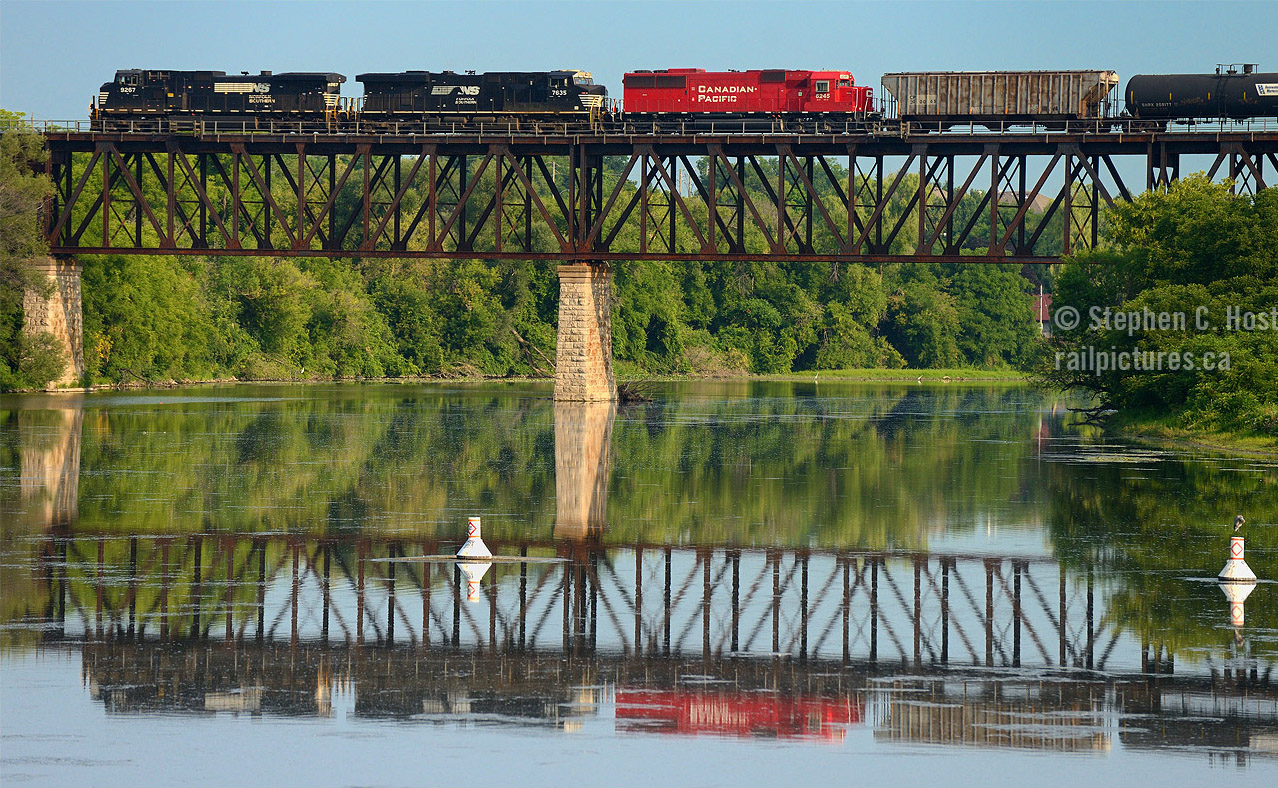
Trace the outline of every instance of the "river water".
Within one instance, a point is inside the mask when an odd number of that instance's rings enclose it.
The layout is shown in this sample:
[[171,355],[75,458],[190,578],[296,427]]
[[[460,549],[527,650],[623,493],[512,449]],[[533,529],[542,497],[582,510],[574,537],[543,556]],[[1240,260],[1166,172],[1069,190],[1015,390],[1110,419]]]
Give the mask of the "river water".
[[[1065,400],[1017,387],[729,382],[666,385],[639,406],[553,404],[545,385],[214,386],[167,391],[5,397],[0,413],[0,775],[6,785],[656,785],[905,784],[1074,786],[1152,780],[1161,785],[1274,785],[1278,779],[1278,584],[1278,495],[1278,459],[1122,445],[1074,425]],[[1248,517],[1246,559],[1263,582],[1226,589],[1216,583],[1236,513]],[[497,564],[441,562],[464,542],[467,516],[478,516]]]

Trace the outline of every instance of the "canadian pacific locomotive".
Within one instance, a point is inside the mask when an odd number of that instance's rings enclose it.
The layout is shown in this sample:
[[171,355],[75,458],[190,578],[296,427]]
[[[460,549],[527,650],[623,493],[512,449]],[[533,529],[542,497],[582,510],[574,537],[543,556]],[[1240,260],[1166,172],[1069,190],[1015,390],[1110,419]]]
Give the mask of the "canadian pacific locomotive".
[[528,129],[547,119],[565,131],[621,132],[671,128],[687,131],[776,129],[830,133],[842,131],[944,131],[962,123],[998,130],[1025,125],[1098,131],[1121,127],[1142,131],[1163,128],[1170,122],[1278,117],[1278,73],[1259,73],[1250,65],[1209,75],[1140,75],[1130,78],[1125,91],[1126,112],[1118,111],[1118,76],[1112,71],[932,72],[890,73],[881,78],[885,96],[876,108],[872,88],[857,84],[849,71],[763,70],[713,72],[692,68],[626,72],[623,81],[623,103],[611,102],[606,87],[595,84],[589,72],[574,70],[472,73],[414,71],[359,74],[364,96],[344,99],[339,93],[345,77],[337,73],[303,72],[228,75],[220,71],[123,70],[101,87],[91,115],[105,129],[130,128],[141,118],[174,130],[193,129],[196,122],[234,120],[236,128],[262,129],[277,120],[317,125],[378,132],[458,130],[466,127]]
[[687,68],[631,72],[624,75],[624,104],[627,112],[742,115],[779,113],[818,114],[830,113],[864,115],[872,110],[872,89],[855,85],[851,73],[844,71],[765,70],[708,72],[703,69]]

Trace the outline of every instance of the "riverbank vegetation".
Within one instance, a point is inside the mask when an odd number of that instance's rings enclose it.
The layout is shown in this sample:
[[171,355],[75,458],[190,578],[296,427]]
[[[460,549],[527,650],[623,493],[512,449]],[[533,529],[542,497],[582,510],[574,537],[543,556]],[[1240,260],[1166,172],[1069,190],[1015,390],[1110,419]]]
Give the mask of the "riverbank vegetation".
[[[46,255],[47,247],[40,225],[38,208],[52,190],[48,178],[37,173],[37,167],[44,159],[41,139],[34,134],[6,132],[0,135],[0,391],[41,387],[59,376],[66,361],[51,334],[23,331],[24,294],[29,292],[39,296],[48,296],[52,286],[34,274],[24,263],[29,259]],[[19,120],[19,115],[0,110],[0,125]]]
[[1148,193],[1110,210],[1109,247],[1069,261],[1056,279],[1054,310],[1074,309],[1080,320],[1072,330],[1058,330],[1038,369],[1042,380],[1054,388],[1084,392],[1094,398],[1096,415],[1116,411],[1112,425],[1130,433],[1177,438],[1193,435],[1215,443],[1278,446],[1278,191],[1268,189],[1254,196],[1232,194],[1228,187],[1195,175],[1176,182],[1168,191]]

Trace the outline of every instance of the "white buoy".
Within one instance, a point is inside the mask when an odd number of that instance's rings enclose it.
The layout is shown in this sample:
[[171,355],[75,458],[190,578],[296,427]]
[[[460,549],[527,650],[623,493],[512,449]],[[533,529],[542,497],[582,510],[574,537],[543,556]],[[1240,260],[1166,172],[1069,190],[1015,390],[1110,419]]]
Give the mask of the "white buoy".
[[480,582],[491,566],[490,562],[458,563],[459,571],[465,576],[467,584],[467,600],[471,602],[480,601]]
[[1230,606],[1230,625],[1239,629],[1245,625],[1244,604],[1248,596],[1253,592],[1257,585],[1255,581],[1235,581],[1218,583]]
[[1230,541],[1230,548],[1229,559],[1218,575],[1218,580],[1228,583],[1254,583],[1257,579],[1256,575],[1247,564],[1244,559],[1244,538],[1240,536],[1231,536]]
[[468,539],[456,554],[457,557],[469,558],[491,558],[492,554],[481,538],[481,517],[471,515],[468,519]]

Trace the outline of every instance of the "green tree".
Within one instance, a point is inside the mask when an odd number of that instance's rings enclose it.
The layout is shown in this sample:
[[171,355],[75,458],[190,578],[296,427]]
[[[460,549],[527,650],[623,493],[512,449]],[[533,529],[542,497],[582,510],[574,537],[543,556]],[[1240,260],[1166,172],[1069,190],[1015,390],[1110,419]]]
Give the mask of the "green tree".
[[[1278,214],[1278,193],[1268,189],[1254,196],[1232,194],[1227,184],[1216,184],[1201,175],[1179,180],[1166,192],[1149,192],[1111,210],[1110,222],[1113,250],[1085,255],[1069,263],[1058,277],[1055,308],[1072,307],[1084,317],[1076,329],[1058,332],[1039,372],[1045,383],[1061,388],[1081,390],[1095,396],[1099,408],[1129,412],[1123,417],[1170,416],[1178,427],[1278,436],[1278,329]],[[1069,360],[1090,347],[1117,353],[1141,353],[1142,361],[1158,367],[1136,371],[1071,368]],[[1118,313],[1184,315],[1184,325],[1167,330],[1142,326],[1133,331],[1102,319],[1106,308]],[[1226,323],[1230,314],[1262,316],[1250,329]],[[1206,355],[1213,354],[1214,368],[1206,368]]]
[[62,374],[67,361],[55,339],[49,334],[27,334],[23,330],[25,292],[48,296],[53,286],[26,268],[26,261],[49,255],[41,224],[41,205],[51,192],[50,180],[36,169],[44,160],[43,138],[22,124],[23,114],[0,110],[0,390],[43,387]]
[[1026,291],[1027,281],[1010,266],[972,264],[957,267],[948,290],[955,300],[960,328],[957,339],[958,348],[968,364],[981,367],[1016,366],[1028,361],[1039,340],[1039,330],[1034,322],[1032,300]]

